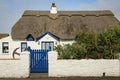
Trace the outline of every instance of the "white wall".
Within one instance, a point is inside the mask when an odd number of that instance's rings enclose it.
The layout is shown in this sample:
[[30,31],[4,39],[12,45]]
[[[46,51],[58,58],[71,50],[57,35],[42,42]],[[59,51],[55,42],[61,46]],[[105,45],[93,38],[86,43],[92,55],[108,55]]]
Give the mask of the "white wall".
[[[12,58],[12,54],[15,48],[20,47],[20,43],[12,40],[10,35],[9,37],[3,38],[0,40],[0,58],[9,58],[7,57]],[[2,42],[8,42],[9,44],[9,53],[4,53],[3,55],[2,50]]]
[[[46,35],[38,41],[40,44],[40,46],[42,41],[47,41],[45,42],[49,41],[53,41],[54,42],[54,46],[60,45],[64,46],[66,44],[71,44],[75,42],[74,40],[61,40],[59,41],[54,38],[48,34]],[[41,49],[41,46],[40,47]]]
[[[63,40],[59,41],[54,38],[48,34],[46,35],[39,40],[37,41],[24,41],[26,40],[22,41],[20,41],[16,40],[18,41],[12,40],[11,36],[10,36],[0,39],[0,59],[3,58],[12,58],[12,54],[15,49],[19,47],[20,47],[20,49],[17,50],[17,52],[21,53],[21,47],[21,42],[27,42],[27,46],[30,46],[32,50],[33,49],[41,49],[41,45],[42,41],[53,41],[54,42],[54,46],[60,45],[64,46],[63,45],[67,44],[71,44],[75,42],[76,41],[70,40],[72,41],[65,41]],[[2,42],[8,42],[9,44],[9,53],[7,53],[3,54],[2,51]],[[17,59],[18,58],[20,57],[16,55]]]
[[[20,49],[17,50],[17,52],[21,53],[21,47],[21,42],[27,42],[27,46],[30,46],[32,50],[33,49],[41,49],[41,45],[37,44],[39,43],[35,41],[24,41],[26,40],[22,41],[20,41],[16,40],[18,41],[12,40],[11,36],[8,37],[0,39],[0,59],[7,58],[12,58],[12,54],[15,49],[19,47],[20,47]],[[2,43],[4,42],[8,42],[9,44],[9,53],[2,53]],[[19,56],[15,55],[15,57],[19,58]]]
[[41,45],[42,41],[47,41],[45,42],[50,41],[54,42],[54,46],[58,45],[59,43],[59,41],[58,41],[48,34],[46,35],[37,42],[41,44],[39,44],[41,49]]
[[63,46],[66,44],[69,44],[71,45],[76,42],[73,40],[61,40],[59,44]]
[[[5,58],[12,58],[12,54],[15,49],[19,47],[20,48],[16,51],[20,53],[21,53],[21,42],[28,42],[26,41],[16,41],[12,40],[11,36],[8,37],[0,39],[0,59]],[[3,53],[2,50],[2,43],[4,42],[8,42],[9,44],[9,53]],[[20,56],[15,55],[15,57],[20,58]],[[34,42],[32,42],[33,44],[34,46]]]
[[76,76],[103,76],[104,71],[105,73],[105,75],[108,76],[120,76],[120,61],[118,60],[107,60],[103,59],[93,60],[92,59],[88,60],[84,59],[80,60],[57,60],[57,52],[51,51],[53,52],[50,52],[48,53],[49,57],[49,76],[52,77],[61,77]]
[[0,78],[24,78],[29,77],[30,70],[29,65],[30,67],[30,62],[29,58],[30,60],[29,56],[29,52],[25,52],[27,53],[24,53],[20,55],[20,59],[18,60],[8,60],[0,59]]

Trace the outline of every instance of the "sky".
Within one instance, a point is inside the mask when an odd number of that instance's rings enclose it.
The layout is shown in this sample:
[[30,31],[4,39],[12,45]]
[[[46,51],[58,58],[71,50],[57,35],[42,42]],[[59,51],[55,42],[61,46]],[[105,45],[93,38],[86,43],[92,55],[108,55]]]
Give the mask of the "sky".
[[21,17],[25,10],[38,10],[42,11],[47,10],[49,11],[52,3],[55,3],[57,7],[57,10],[65,10],[74,11],[72,10],[77,11],[83,11],[90,10],[88,11],[99,10],[111,10],[114,14],[116,18],[120,21],[120,0],[0,0],[0,33],[7,33],[11,34],[11,30],[12,28],[15,24]]

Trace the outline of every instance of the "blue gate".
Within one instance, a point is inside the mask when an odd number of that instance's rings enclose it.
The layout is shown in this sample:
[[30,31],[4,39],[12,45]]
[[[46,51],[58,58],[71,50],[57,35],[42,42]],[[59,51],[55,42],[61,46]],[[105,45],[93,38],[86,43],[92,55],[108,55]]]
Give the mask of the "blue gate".
[[48,52],[51,50],[33,50],[29,48],[31,47],[28,47],[28,51],[30,51],[30,72],[43,73],[47,73],[48,71]]

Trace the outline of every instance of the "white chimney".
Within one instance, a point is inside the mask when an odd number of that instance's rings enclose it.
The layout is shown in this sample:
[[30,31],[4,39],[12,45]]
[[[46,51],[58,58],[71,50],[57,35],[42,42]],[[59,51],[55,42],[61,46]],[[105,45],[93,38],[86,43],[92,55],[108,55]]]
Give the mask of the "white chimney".
[[52,14],[56,14],[57,12],[56,6],[55,3],[52,3],[51,9],[50,12]]

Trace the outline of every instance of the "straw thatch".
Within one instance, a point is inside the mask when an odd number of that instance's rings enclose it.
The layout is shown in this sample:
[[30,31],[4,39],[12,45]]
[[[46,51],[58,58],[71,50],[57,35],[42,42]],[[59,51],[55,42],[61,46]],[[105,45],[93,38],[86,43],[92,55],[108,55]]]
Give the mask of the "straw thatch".
[[0,39],[3,38],[7,37],[8,36],[10,35],[5,33],[0,33]]
[[56,14],[50,14],[50,12],[48,11],[25,11],[24,13],[18,22],[13,26],[12,31],[12,38],[16,40],[25,40],[28,35],[31,34],[35,39],[39,37],[46,32],[49,32],[53,34],[61,39],[74,39],[77,33],[83,29],[83,28],[87,28],[95,32],[96,32],[100,31],[106,27],[110,26],[111,25],[115,25],[119,23],[120,22],[116,19],[111,11],[58,11],[58,13]]

